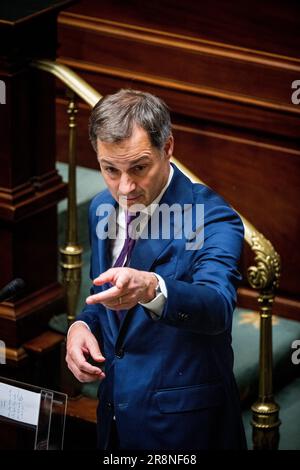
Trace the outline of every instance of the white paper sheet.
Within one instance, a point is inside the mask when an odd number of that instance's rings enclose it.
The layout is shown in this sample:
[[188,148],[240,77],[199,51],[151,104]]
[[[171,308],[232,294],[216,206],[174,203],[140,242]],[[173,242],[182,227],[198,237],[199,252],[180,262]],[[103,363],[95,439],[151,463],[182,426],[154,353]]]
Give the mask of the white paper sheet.
[[38,423],[41,396],[40,393],[33,392],[3,383],[0,382],[0,416],[36,426]]

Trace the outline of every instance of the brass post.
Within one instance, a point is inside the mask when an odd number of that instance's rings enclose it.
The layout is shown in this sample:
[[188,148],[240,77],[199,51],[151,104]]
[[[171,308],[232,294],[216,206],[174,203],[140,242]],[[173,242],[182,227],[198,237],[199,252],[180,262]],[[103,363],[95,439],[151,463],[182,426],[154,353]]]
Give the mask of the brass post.
[[65,289],[68,325],[74,321],[76,314],[76,308],[80,291],[82,262],[81,258],[82,252],[82,247],[78,244],[77,225],[76,183],[76,115],[78,110],[76,106],[74,92],[68,91],[69,102],[67,112],[69,116],[69,149],[68,192],[67,226],[66,229],[66,242],[65,246],[60,248],[62,276],[63,282]]
[[273,395],[273,365],[272,342],[272,306],[275,295],[275,290],[278,286],[280,274],[280,258],[269,241],[264,238],[262,234],[258,233],[253,233],[252,238],[252,249],[256,254],[255,260],[257,265],[248,268],[248,278],[250,285],[254,288],[259,289],[259,296],[258,300],[260,307],[260,341],[259,364],[259,393],[258,400],[252,405],[252,419],[251,423],[253,427],[253,448],[257,450],[270,449],[277,449],[279,442],[279,428],[280,424],[279,415],[279,406],[275,401]]

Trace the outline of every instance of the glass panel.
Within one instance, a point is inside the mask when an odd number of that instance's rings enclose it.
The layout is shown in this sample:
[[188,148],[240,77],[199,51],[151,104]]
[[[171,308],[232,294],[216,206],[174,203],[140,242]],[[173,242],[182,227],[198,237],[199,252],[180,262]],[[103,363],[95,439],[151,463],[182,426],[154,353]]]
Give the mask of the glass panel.
[[67,400],[67,395],[62,393],[27,384],[2,377],[0,377],[0,449],[11,449],[61,450],[63,446]]

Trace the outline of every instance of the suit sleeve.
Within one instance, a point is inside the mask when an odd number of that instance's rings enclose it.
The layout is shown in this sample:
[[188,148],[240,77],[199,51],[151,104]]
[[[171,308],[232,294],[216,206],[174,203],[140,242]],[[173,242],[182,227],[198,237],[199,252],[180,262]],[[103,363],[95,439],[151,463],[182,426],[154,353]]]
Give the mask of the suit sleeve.
[[[93,199],[90,205],[89,212],[89,234],[91,250],[90,271],[90,278],[92,282],[100,273],[99,270],[99,265],[98,248],[97,250],[98,242],[96,232],[96,226],[97,222],[96,211],[98,203],[98,198],[97,197]],[[76,320],[80,320],[85,322],[89,327],[94,335],[99,339],[101,335],[100,328],[100,317],[101,313],[105,313],[105,308],[100,304],[93,305],[89,305],[85,303],[85,304],[81,312],[77,317]],[[93,284],[90,289],[90,295],[96,294]]]
[[240,218],[228,205],[210,207],[205,213],[204,238],[203,246],[194,255],[189,257],[189,264],[184,267],[185,271],[190,271],[190,282],[165,277],[165,281],[168,292],[168,297],[160,321],[176,327],[204,334],[218,334],[231,327],[232,315],[236,302],[236,287],[241,278],[238,269],[238,264],[243,243],[244,229]]

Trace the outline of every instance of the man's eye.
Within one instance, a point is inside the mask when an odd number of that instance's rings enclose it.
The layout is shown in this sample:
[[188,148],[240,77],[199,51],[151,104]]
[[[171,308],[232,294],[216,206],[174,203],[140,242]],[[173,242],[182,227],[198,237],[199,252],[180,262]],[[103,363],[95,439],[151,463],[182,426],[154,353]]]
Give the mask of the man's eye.
[[112,174],[116,174],[116,173],[118,170],[116,168],[112,167],[107,167],[106,166],[105,171]]
[[135,165],[137,166],[133,167],[133,170],[136,172],[141,172],[147,167],[144,165]]

